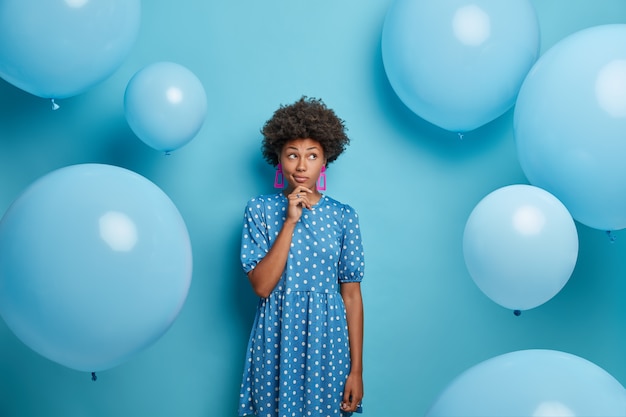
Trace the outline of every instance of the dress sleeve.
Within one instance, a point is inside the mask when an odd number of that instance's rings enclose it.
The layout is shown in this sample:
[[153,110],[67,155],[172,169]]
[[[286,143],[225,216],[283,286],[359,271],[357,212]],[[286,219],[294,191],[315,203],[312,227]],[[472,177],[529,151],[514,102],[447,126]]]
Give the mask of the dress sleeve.
[[339,262],[339,282],[343,283],[350,282],[361,282],[364,275],[364,253],[362,244],[361,233],[358,216],[355,210],[346,204],[343,211],[342,227],[343,231],[341,252]]
[[240,258],[244,272],[247,273],[254,268],[257,264],[266,254],[269,250],[269,243],[262,200],[257,198],[249,201],[246,206],[244,216],[241,244]]

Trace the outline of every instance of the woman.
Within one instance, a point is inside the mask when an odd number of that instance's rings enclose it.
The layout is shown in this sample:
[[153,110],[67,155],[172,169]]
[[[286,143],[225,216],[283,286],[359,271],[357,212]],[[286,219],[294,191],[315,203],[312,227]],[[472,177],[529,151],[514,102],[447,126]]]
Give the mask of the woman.
[[326,187],[326,166],[338,158],[349,142],[343,121],[319,99],[303,97],[294,104],[280,107],[264,125],[262,150],[264,158],[277,168],[275,186],[283,189],[275,194],[259,196],[249,201],[245,210],[241,252],[241,262],[254,291],[260,298],[249,342],[240,398],[239,416],[252,415],[268,417],[307,416],[339,416],[361,411],[360,404],[363,394],[362,364],[363,326],[363,307],[360,287],[364,265],[358,216],[352,208],[321,193]]

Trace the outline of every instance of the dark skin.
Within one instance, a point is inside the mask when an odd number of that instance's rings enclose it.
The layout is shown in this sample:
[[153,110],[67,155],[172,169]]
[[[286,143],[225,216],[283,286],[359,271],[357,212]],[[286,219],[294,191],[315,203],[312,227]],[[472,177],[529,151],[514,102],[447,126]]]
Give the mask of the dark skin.
[[[256,294],[263,298],[268,297],[279,281],[285,268],[293,234],[304,208],[311,209],[322,197],[316,186],[322,167],[327,163],[322,146],[318,141],[307,138],[287,141],[279,155],[284,177],[288,183],[283,192],[288,201],[287,217],[274,243],[264,258],[247,275]],[[351,369],[346,381],[341,409],[347,412],[355,411],[363,396],[362,361],[363,329],[363,307],[360,282],[341,283],[340,290],[346,309],[351,359]]]

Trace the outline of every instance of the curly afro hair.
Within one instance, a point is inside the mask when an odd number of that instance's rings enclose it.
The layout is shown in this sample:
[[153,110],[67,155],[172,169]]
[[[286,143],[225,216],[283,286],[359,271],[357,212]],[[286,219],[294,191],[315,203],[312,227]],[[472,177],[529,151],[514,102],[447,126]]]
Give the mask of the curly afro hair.
[[263,135],[262,150],[264,159],[274,167],[279,163],[279,155],[286,142],[295,139],[314,139],[321,144],[328,164],[334,161],[344,151],[350,140],[346,134],[346,128],[342,119],[338,118],[334,111],[326,106],[321,99],[311,98],[304,96],[291,105],[282,105],[265,124],[261,131]]

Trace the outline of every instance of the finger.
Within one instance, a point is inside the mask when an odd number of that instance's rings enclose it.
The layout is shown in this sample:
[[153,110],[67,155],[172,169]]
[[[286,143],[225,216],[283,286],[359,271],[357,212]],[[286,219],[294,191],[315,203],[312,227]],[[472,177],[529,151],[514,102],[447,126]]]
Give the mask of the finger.
[[310,189],[303,186],[298,186],[295,190],[294,188],[294,193],[306,194],[310,194],[314,192]]
[[348,398],[346,399],[344,398],[345,407],[346,411],[350,411],[352,412],[356,411],[362,399],[362,394],[361,396],[357,396],[350,394],[348,394]]
[[347,402],[342,402],[341,407],[342,410],[348,412],[352,412],[356,411],[357,407],[356,404],[349,403]]
[[359,403],[358,399],[351,397],[350,410],[351,411],[356,411],[358,403]]
[[290,194],[289,199],[290,201],[296,203],[302,203],[304,195],[300,193],[295,193],[291,195]]
[[300,208],[305,207],[310,210],[313,208],[308,198],[309,193],[313,192],[307,188],[302,186],[297,186],[288,196],[289,205],[295,207]]
[[296,194],[292,197],[292,201],[296,201],[297,205],[305,207],[309,209],[311,209],[312,206],[308,196],[302,193],[294,193]]
[[348,393],[344,393],[342,404],[342,408],[347,411],[352,407],[352,403],[351,400],[352,400],[352,396]]
[[291,198],[300,198],[308,196],[308,194],[311,192],[307,189],[296,189],[288,196]]

